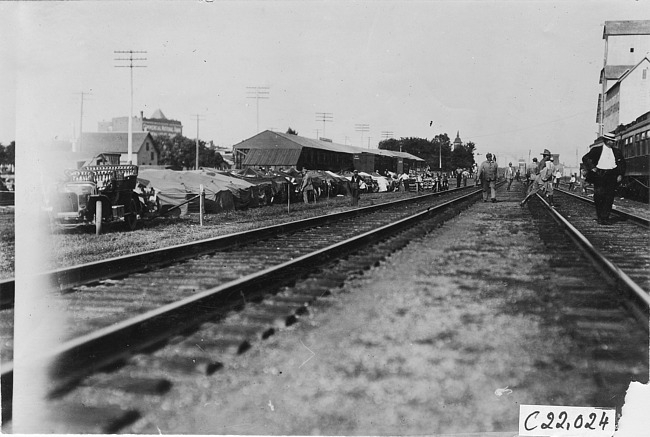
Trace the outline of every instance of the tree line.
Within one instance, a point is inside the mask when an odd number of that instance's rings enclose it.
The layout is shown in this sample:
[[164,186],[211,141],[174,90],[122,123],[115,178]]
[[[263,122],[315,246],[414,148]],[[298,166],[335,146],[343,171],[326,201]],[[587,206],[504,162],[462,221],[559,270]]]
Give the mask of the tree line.
[[0,143],[0,165],[5,166],[15,166],[15,141],[12,141],[9,145],[5,146]]
[[[155,138],[154,141],[159,152],[159,164],[172,166],[177,168],[190,169],[194,169],[196,165],[196,141],[178,134],[173,137],[160,136]],[[209,147],[205,141],[199,140],[199,167],[203,167],[218,168],[224,161],[223,156],[212,147]]]
[[[427,164],[431,169],[440,170],[447,172],[460,168],[470,168],[475,164],[474,157],[475,144],[471,142],[466,143],[457,147],[452,151],[452,144],[450,139],[446,133],[437,135],[431,140],[424,138],[411,137],[398,139],[390,139],[384,140],[379,143],[379,149],[394,151],[402,151],[419,157],[425,160]],[[440,168],[440,159],[442,162],[442,168]]]

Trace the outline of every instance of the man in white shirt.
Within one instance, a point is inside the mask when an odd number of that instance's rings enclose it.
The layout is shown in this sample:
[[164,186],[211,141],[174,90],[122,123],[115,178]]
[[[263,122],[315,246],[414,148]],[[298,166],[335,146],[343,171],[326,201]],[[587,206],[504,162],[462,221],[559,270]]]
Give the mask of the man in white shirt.
[[507,191],[510,191],[511,186],[512,182],[515,177],[516,172],[512,165],[511,161],[505,171],[505,177],[508,183],[507,187]]
[[605,134],[597,140],[590,150],[582,159],[587,175],[585,179],[594,185],[594,202],[597,216],[596,220],[599,224],[606,225],[611,225],[609,219],[613,203],[615,190],[625,174],[625,162],[621,151],[615,147],[615,139],[613,135]]

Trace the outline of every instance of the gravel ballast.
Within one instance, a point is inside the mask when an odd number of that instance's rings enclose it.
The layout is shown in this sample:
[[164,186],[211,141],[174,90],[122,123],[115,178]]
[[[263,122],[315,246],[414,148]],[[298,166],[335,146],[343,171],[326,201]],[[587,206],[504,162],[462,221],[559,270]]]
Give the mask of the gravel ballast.
[[352,277],[338,293],[313,308],[301,322],[280,332],[241,355],[224,360],[225,367],[215,374],[172,386],[172,391],[126,432],[145,433],[230,434],[324,434],[349,435],[463,433],[517,431],[519,404],[591,405],[599,388],[583,369],[588,367],[589,357],[582,346],[549,319],[553,318],[555,299],[562,291],[553,279],[551,260],[527,209],[520,209],[516,202],[480,203],[358,277]]

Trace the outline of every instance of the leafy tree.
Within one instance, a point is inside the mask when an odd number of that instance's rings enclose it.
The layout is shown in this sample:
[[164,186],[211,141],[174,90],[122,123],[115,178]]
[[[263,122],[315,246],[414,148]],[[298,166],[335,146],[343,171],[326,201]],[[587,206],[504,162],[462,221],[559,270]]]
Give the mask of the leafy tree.
[[440,169],[440,158],[442,158],[442,169],[449,172],[452,168],[451,161],[451,141],[446,133],[437,135],[431,140],[416,137],[402,138],[400,140],[392,139],[384,140],[379,143],[379,148],[384,150],[399,151],[409,153],[425,160],[427,164],[433,169]]
[[453,169],[460,168],[466,168],[468,169],[472,167],[474,163],[474,155],[475,145],[472,141],[465,144],[458,146],[451,154],[451,165]]
[[15,166],[15,141],[12,141],[8,146],[4,146],[0,143],[0,165],[8,165]]
[[290,127],[289,127],[286,133],[289,134],[294,135],[298,135],[298,132],[296,131]]
[[[156,146],[159,152],[159,163],[162,165],[170,165],[184,168],[185,169],[194,169],[196,164],[196,141],[179,134],[173,137],[160,136],[155,139]],[[222,155],[212,148],[206,147],[205,141],[199,140],[199,167],[217,167],[224,161]]]

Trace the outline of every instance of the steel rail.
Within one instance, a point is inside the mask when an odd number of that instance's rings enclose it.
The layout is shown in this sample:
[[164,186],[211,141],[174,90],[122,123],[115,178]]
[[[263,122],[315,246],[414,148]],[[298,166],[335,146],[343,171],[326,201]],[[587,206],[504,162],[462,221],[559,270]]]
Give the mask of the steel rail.
[[[624,219],[646,228],[650,228],[650,220],[618,209],[612,209],[612,213]],[[594,201],[590,199],[570,192],[563,189],[555,189],[558,191],[575,199],[577,199],[585,203],[594,204]]]
[[[427,194],[391,202],[373,205],[333,214],[323,215],[315,217],[211,238],[194,242],[117,257],[70,267],[52,270],[37,274],[38,279],[60,290],[64,290],[77,286],[147,270],[202,255],[235,247],[264,239],[283,233],[296,231],[358,216],[384,209],[419,202],[448,193],[452,193],[458,190],[465,190],[469,187]],[[8,294],[13,285],[13,279],[4,283],[0,282],[0,291],[4,299],[6,289]]]
[[[227,249],[276,235],[284,232],[295,231],[322,225],[329,222],[354,217],[390,207],[417,202],[460,190],[470,190],[477,187],[463,187],[439,192],[426,194],[401,200],[373,205],[333,214],[326,215],[245,231],[159,249],[92,262],[70,267],[51,270],[38,274],[39,279],[45,283],[50,284],[52,288],[64,290],[77,286],[147,270],[174,262],[192,258],[213,252]],[[15,278],[0,281],[0,309],[13,307],[15,295]]]
[[[226,305],[231,305],[268,289],[292,283],[296,278],[319,269],[323,264],[348,255],[367,245],[383,239],[388,235],[409,227],[414,223],[474,197],[480,192],[475,191],[434,207],[430,207],[407,217],[324,248],[202,292],[92,333],[67,342],[44,355],[52,364],[50,375],[53,381],[50,393],[54,394],[96,370],[126,359],[140,351],[165,342],[171,337],[203,323]],[[2,383],[13,375],[2,372]]]
[[633,313],[642,323],[647,331],[650,327],[648,324],[650,312],[650,295],[646,292],[621,269],[611,261],[600,251],[576,228],[561,214],[554,208],[537,192],[537,196],[544,206],[546,210],[552,217],[564,230],[569,237],[604,275],[607,280],[611,281],[616,288],[626,296],[633,301],[635,305],[628,305]]

